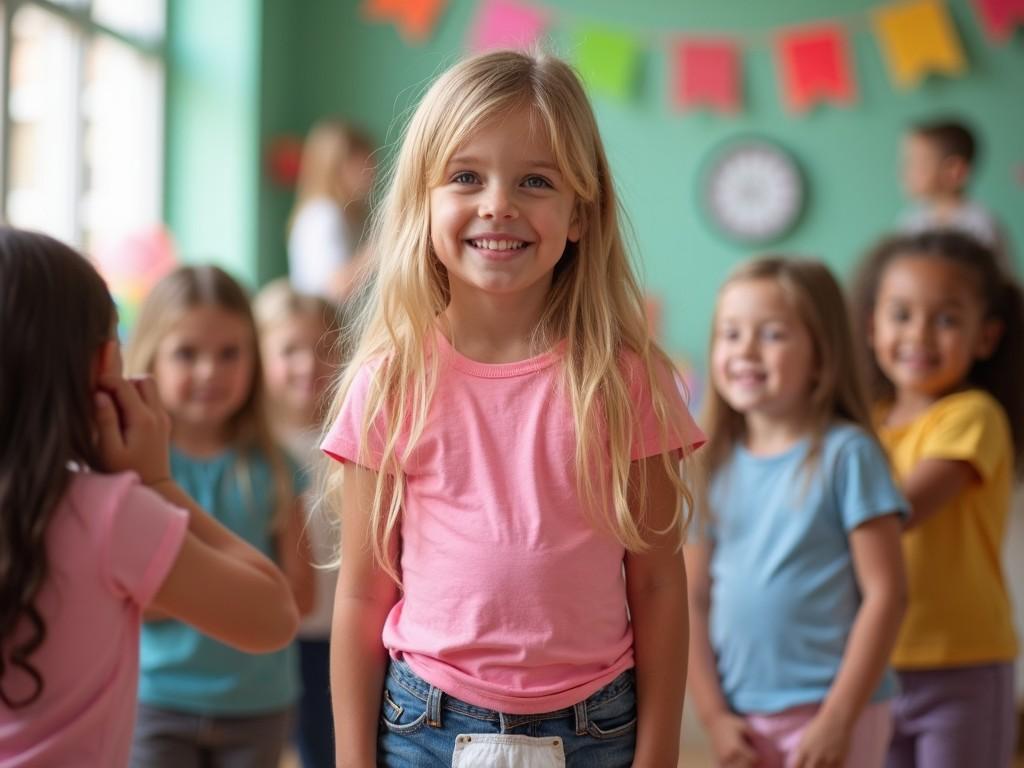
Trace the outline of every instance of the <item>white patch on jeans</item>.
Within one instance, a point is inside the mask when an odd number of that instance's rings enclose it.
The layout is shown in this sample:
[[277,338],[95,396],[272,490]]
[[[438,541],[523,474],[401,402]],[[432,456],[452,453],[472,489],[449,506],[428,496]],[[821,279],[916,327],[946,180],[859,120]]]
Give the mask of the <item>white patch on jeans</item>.
[[565,756],[562,741],[559,737],[531,737],[519,735],[471,734],[458,734],[452,760],[452,768],[565,768]]

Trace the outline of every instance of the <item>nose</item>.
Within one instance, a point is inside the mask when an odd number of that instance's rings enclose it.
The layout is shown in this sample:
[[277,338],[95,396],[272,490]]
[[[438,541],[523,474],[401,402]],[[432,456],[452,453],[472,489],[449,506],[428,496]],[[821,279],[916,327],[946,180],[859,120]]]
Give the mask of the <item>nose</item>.
[[518,216],[518,212],[511,197],[502,185],[494,184],[483,193],[478,210],[478,217],[487,220],[504,220],[513,219]]

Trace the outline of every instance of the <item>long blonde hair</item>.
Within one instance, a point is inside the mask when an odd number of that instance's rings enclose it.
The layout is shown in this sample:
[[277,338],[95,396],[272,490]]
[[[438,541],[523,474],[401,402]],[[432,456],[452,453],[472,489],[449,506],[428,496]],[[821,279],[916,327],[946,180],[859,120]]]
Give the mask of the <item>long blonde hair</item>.
[[200,306],[214,306],[240,318],[249,329],[253,348],[253,369],[247,397],[237,412],[230,417],[226,430],[229,443],[239,449],[240,467],[243,473],[248,471],[250,453],[258,453],[266,459],[271,469],[275,490],[275,530],[283,525],[291,502],[293,485],[285,459],[272,435],[267,414],[257,329],[246,291],[227,273],[216,266],[184,266],[178,268],[157,283],[142,303],[133,332],[125,349],[125,370],[129,375],[152,374],[159,343],[187,311]]
[[370,163],[375,147],[369,136],[348,122],[334,118],[326,118],[317,122],[310,130],[303,145],[296,188],[296,197],[289,221],[289,229],[299,211],[310,200],[316,198],[329,198],[342,210],[354,233],[353,244],[358,241],[367,217],[367,203],[358,192],[349,185],[341,169],[355,158],[365,156]]
[[[621,356],[629,351],[638,357],[643,384],[649,387],[666,446],[670,429],[683,438],[685,427],[669,402],[678,395],[664,391],[666,376],[657,376],[656,367],[671,370],[669,359],[649,337],[641,294],[628,259],[619,224],[620,211],[596,122],[579,80],[569,66],[555,57],[504,51],[472,57],[451,68],[432,85],[412,116],[394,167],[389,190],[374,221],[372,244],[378,258],[358,326],[362,331],[351,363],[339,382],[328,424],[335,422],[358,370],[372,361],[378,361],[362,420],[362,445],[366,447],[371,423],[385,423],[382,455],[369,520],[374,558],[398,581],[397,570],[387,550],[400,517],[405,481],[397,445],[407,437],[405,455],[422,434],[437,376],[436,323],[449,301],[447,273],[430,248],[429,190],[443,179],[443,169],[453,154],[478,128],[517,109],[532,108],[546,129],[558,167],[576,195],[576,214],[582,233],[579,244],[569,244],[554,272],[548,303],[533,336],[538,350],[565,338],[564,387],[571,401],[577,437],[575,468],[584,508],[606,523],[619,541],[632,552],[645,550],[644,520],[635,518],[628,505],[631,490],[643,495],[645,489],[629,489],[630,457],[636,414]],[[689,518],[691,497],[682,477],[683,465],[666,449],[661,456],[686,509],[676,508],[672,525],[682,533]],[[337,493],[341,473],[335,469],[327,475],[326,499]]]
[[[824,436],[830,424],[839,419],[855,424],[874,437],[864,376],[856,354],[844,296],[833,275],[823,263],[802,259],[768,256],[743,263],[731,273],[719,291],[719,298],[729,286],[746,281],[768,280],[775,283],[803,322],[811,337],[814,356],[811,391],[807,400],[806,413],[812,439],[807,466],[812,466],[819,453]],[[735,446],[744,439],[746,431],[744,416],[732,408],[713,386],[708,396],[703,422],[708,430],[709,443],[703,452],[703,462],[710,477],[725,463]],[[713,353],[717,323],[713,321],[710,347]]]

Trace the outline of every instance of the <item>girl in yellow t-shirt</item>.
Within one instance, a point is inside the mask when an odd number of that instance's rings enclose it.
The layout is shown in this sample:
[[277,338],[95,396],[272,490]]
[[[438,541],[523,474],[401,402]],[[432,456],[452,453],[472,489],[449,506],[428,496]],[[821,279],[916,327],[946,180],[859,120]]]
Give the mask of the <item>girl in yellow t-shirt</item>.
[[885,240],[864,260],[856,287],[853,305],[868,349],[878,430],[912,510],[903,539],[911,600],[892,659],[903,689],[894,707],[894,733],[888,767],[1010,766],[1015,738],[1013,667],[1017,646],[1001,559],[1014,474],[1021,469],[1024,443],[1024,304],[1019,286],[999,269],[993,253],[969,237],[944,231]]

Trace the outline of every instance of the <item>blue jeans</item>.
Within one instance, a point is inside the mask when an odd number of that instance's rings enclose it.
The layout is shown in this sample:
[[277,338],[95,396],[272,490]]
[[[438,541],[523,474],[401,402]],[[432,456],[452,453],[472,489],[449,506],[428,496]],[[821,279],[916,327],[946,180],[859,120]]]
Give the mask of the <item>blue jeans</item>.
[[420,678],[403,662],[391,660],[385,682],[378,740],[378,765],[388,768],[447,768],[451,766],[457,737],[462,734],[506,734],[558,740],[564,749],[566,768],[629,768],[633,760],[637,721],[634,671],[628,670],[584,701],[565,709],[533,715],[513,715],[478,707],[449,696]]

